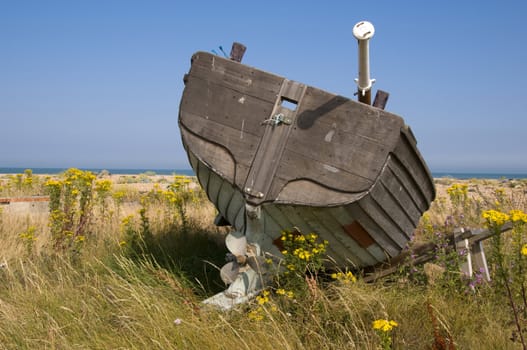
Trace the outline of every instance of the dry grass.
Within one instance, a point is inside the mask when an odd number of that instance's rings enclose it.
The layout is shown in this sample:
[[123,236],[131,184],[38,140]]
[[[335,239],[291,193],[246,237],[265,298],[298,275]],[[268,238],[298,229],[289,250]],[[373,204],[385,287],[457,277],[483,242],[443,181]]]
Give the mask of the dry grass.
[[[481,289],[475,294],[454,293],[445,286],[412,284],[403,276],[368,284],[359,281],[353,284],[330,283],[317,285],[317,292],[303,299],[285,303],[275,294],[264,308],[264,319],[257,321],[249,318],[247,313],[257,306],[251,303],[231,312],[224,313],[202,308],[199,301],[222,288],[212,264],[221,265],[225,251],[222,242],[225,231],[211,225],[216,211],[200,194],[197,200],[186,204],[187,223],[168,209],[165,202],[150,203],[146,211],[152,236],[141,255],[128,254],[119,244],[124,238],[122,219],[133,214],[137,231],[142,226],[138,211],[142,206],[140,200],[157,182],[152,181],[147,188],[127,183],[115,184],[113,191],[127,192],[122,205],[109,204],[103,217],[96,207],[81,252],[55,252],[51,246],[47,214],[14,213],[0,212],[0,316],[0,349],[321,349],[379,349],[380,339],[372,328],[372,321],[380,318],[396,320],[399,325],[393,333],[394,349],[431,349],[434,343],[434,329],[442,338],[453,337],[457,349],[513,349],[522,347],[510,340],[514,330],[506,299],[495,295],[490,287]],[[483,225],[474,202],[483,209],[496,204],[496,189],[505,189],[503,206],[526,210],[524,181],[476,180],[466,181],[472,205],[466,213],[449,203],[446,189],[460,180],[440,179],[436,181],[439,196],[428,215],[435,229],[441,229],[448,216],[466,214],[466,223]],[[32,226],[36,228],[36,240],[30,245],[18,236]],[[424,236],[426,231],[422,226],[418,233]]]

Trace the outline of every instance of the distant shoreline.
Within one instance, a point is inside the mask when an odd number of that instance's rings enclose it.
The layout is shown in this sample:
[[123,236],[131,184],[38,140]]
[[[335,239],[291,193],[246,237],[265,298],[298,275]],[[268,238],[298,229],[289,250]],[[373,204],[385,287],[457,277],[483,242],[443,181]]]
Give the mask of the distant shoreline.
[[[101,168],[79,168],[84,171],[90,171],[95,173],[99,173],[102,171],[106,171],[114,175],[132,175],[147,174],[151,173],[153,175],[178,175],[195,176],[193,170],[189,169],[150,169],[146,168],[142,169],[123,169]],[[32,170],[32,173],[38,175],[54,175],[59,174],[67,170],[69,168],[16,168],[0,168],[0,174],[22,174],[27,169]]]
[[[461,180],[472,179],[527,179],[527,173],[486,173],[470,172],[431,172],[434,179],[442,178],[463,179]],[[98,173],[105,170],[114,175],[137,175],[141,174],[164,175],[177,175],[196,176],[192,169],[150,169],[146,168],[136,169],[123,169],[101,168],[82,168],[80,169]],[[33,174],[42,175],[44,174],[49,175],[59,174],[67,170],[67,168],[31,168],[8,167],[4,168],[0,168],[0,174],[22,174],[27,169],[31,169]]]
[[509,180],[516,179],[527,179],[527,173],[468,173],[444,172],[432,172],[433,179],[443,178],[464,179],[462,180],[473,179],[494,179],[498,180],[503,179]]

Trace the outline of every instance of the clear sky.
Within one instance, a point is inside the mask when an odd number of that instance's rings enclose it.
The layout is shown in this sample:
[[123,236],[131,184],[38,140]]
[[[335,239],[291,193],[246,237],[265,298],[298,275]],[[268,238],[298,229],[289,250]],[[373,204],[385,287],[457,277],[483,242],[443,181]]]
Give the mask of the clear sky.
[[189,167],[177,125],[179,103],[183,87],[183,76],[189,68],[193,52],[216,50],[221,45],[228,54],[233,41],[243,42],[248,48],[244,60],[246,64],[335,93],[351,97],[356,89],[353,79],[357,77],[357,44],[351,33],[354,24],[361,20],[369,20],[375,25],[376,33],[370,43],[371,71],[377,82],[373,87],[390,92],[387,110],[403,117],[416,136],[419,148],[432,171],[509,172],[527,172],[527,1],[452,1],[382,1],[245,1],[33,0],[0,1],[0,167],[52,167],[180,169]]

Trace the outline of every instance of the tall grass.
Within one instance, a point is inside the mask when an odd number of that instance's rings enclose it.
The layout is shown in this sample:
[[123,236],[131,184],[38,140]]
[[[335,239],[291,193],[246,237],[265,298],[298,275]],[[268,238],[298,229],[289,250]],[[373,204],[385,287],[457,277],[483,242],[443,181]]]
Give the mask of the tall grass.
[[[100,179],[93,179],[90,212],[82,232],[83,239],[60,247],[53,243],[59,233],[51,231],[49,214],[14,213],[4,207],[0,215],[0,349],[346,349],[378,349],[383,347],[383,335],[388,336],[390,349],[521,349],[517,328],[511,315],[510,300],[494,282],[479,285],[471,289],[468,281],[457,274],[459,281],[452,283],[452,274],[444,274],[432,284],[421,270],[412,273],[424,275],[423,279],[414,279],[407,269],[375,283],[366,283],[358,276],[357,281],[320,276],[315,279],[299,279],[301,286],[284,282],[285,276],[264,296],[229,312],[220,312],[199,303],[223,288],[216,266],[223,265],[226,250],[222,241],[227,231],[211,225],[216,211],[188,178],[175,177],[166,182],[153,183],[138,190],[127,180],[105,189]],[[493,209],[507,212],[512,209],[526,211],[525,182],[476,181],[461,182],[443,179],[437,182],[439,196],[417,230],[417,241],[430,241],[440,232],[449,233],[457,226],[482,227],[486,224],[481,214],[486,210]],[[47,179],[31,179],[40,186],[23,187],[24,174],[19,182],[17,177],[0,179],[0,196],[45,194]],[[512,263],[518,237],[526,238],[524,230],[514,236],[512,232],[503,233],[503,255]],[[392,320],[398,325],[384,333],[372,327],[375,320]],[[521,327],[526,328],[526,314],[518,295],[514,296],[519,308]],[[76,227],[59,222],[66,230],[59,232],[66,237]],[[512,288],[519,293],[518,283],[524,283],[524,279],[516,279]],[[292,288],[289,297],[277,288]],[[60,176],[51,180],[64,181]]]

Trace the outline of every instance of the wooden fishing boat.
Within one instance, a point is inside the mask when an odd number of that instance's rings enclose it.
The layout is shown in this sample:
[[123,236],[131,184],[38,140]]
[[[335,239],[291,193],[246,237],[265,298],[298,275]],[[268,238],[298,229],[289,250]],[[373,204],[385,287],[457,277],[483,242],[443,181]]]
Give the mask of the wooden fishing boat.
[[[258,251],[280,256],[279,239],[282,231],[295,229],[305,233],[313,232],[329,242],[326,254],[341,268],[372,266],[399,255],[411,238],[421,216],[435,197],[435,189],[430,172],[416,146],[416,139],[401,117],[372,106],[358,102],[206,52],[198,52],[192,56],[190,72],[184,77],[185,87],[180,105],[179,124],[184,146],[199,182],[219,212],[218,220],[229,224],[235,229],[231,241],[241,239],[258,247]],[[250,293],[251,287],[247,287],[235,296]]]

